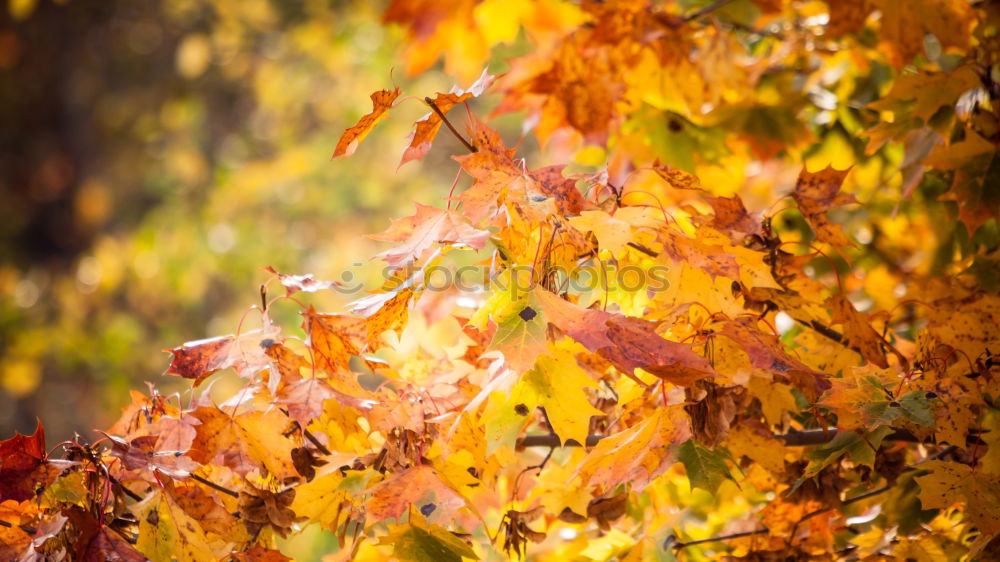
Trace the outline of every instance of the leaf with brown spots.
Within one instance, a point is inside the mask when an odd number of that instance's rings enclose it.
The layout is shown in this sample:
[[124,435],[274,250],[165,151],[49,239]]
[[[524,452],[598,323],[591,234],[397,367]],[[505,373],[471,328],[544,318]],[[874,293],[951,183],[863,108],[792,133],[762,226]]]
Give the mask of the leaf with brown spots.
[[443,480],[437,470],[430,466],[420,465],[392,475],[369,490],[370,498],[367,504],[367,515],[371,521],[399,520],[402,515],[411,505],[418,509],[426,503],[436,505],[435,509],[452,510],[466,506],[466,499]]
[[840,193],[840,187],[851,169],[835,170],[831,165],[817,172],[809,172],[806,168],[802,169],[792,195],[806,221],[810,224],[819,240],[830,244],[836,247],[853,246],[853,242],[846,237],[840,225],[830,220],[827,213],[830,208],[858,202],[852,194]]

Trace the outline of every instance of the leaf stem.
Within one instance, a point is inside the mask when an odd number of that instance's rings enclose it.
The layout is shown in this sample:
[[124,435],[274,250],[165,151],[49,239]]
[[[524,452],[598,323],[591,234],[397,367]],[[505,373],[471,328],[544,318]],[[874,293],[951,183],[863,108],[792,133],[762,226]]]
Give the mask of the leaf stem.
[[239,498],[239,493],[224,487],[208,480],[196,474],[191,473],[190,477],[195,480],[218,491],[226,494],[231,496],[235,498]]
[[430,97],[425,97],[424,100],[429,106],[439,117],[455,137],[472,153],[478,152],[478,149],[470,143],[457,131],[444,114]]
[[680,542],[663,545],[666,547],[670,546],[676,550],[680,550],[689,546],[706,543],[723,541],[731,539],[740,538],[769,532],[767,528],[763,528],[756,530],[730,534],[684,542]]

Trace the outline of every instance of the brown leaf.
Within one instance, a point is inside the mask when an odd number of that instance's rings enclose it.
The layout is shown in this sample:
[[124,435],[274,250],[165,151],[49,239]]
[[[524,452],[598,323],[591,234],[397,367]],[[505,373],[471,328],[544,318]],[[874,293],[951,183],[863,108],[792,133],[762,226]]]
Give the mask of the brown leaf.
[[332,157],[343,155],[352,155],[358,145],[375,126],[380,121],[385,118],[386,112],[401,92],[399,87],[392,91],[388,90],[381,90],[370,94],[373,105],[373,111],[361,117],[357,124],[345,130],[337,145]]
[[306,518],[296,516],[295,512],[290,509],[295,496],[295,488],[290,488],[277,492],[261,489],[246,481],[244,490],[240,491],[239,499],[240,515],[252,535],[256,535],[264,526],[270,526],[279,536],[286,537],[293,524]]
[[266,548],[258,544],[245,551],[235,553],[231,556],[235,562],[291,562],[293,559],[281,554],[279,551]]
[[605,531],[609,531],[611,527],[610,523],[624,515],[626,511],[628,494],[625,490],[613,496],[604,498],[596,498],[589,503],[587,507],[587,516],[596,519],[600,528]]
[[621,369],[633,374],[635,368],[641,368],[674,384],[687,386],[700,379],[717,375],[708,360],[694,353],[689,345],[670,341],[665,339],[655,332],[656,323],[634,318],[615,315],[606,321],[607,336],[614,344],[609,347],[602,348],[597,352]]
[[[709,384],[705,388],[706,394],[701,400],[684,406],[685,411],[689,414],[691,421],[691,429],[695,438],[706,447],[713,448],[726,439],[731,424],[738,410],[743,404],[746,394],[741,387],[733,387],[725,388]],[[690,389],[687,394],[692,394]]]
[[596,208],[593,204],[586,200],[576,186],[577,180],[573,178],[568,178],[563,175],[564,165],[554,165],[529,172],[530,176],[535,180],[543,193],[554,200],[558,211],[561,215],[568,216],[578,215],[584,210]]
[[888,368],[888,363],[886,357],[881,348],[882,339],[863,315],[857,311],[844,294],[832,295],[826,302],[832,308],[833,324],[844,324],[844,335],[849,345],[859,350],[864,359],[873,363],[882,368]]
[[809,172],[806,168],[802,169],[793,192],[792,197],[798,205],[803,217],[814,230],[817,238],[836,247],[853,246],[853,242],[845,235],[840,225],[830,220],[826,212],[832,207],[840,206],[858,202],[852,194],[840,193],[840,187],[851,169],[835,170],[831,165],[824,169],[816,172]]
[[87,546],[81,562],[147,562],[147,558],[140,553],[124,539],[110,528],[105,526],[99,530]]
[[763,332],[756,327],[756,318],[740,317],[727,322],[718,333],[731,339],[740,345],[748,356],[753,366],[779,376],[784,381],[790,381],[812,401],[816,400],[830,385],[825,376],[792,357],[785,352],[778,337],[772,334]]
[[206,489],[197,485],[178,485],[173,486],[173,498],[177,505],[202,526],[205,530],[225,537],[229,535],[233,527],[237,522],[235,517]]

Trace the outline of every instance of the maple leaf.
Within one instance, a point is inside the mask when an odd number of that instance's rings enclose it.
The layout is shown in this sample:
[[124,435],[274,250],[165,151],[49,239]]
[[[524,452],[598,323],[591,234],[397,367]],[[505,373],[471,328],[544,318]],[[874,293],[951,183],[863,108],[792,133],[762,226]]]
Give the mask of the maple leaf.
[[827,304],[833,309],[833,324],[844,324],[844,335],[848,343],[859,350],[864,359],[873,363],[882,368],[888,368],[888,362],[881,348],[882,339],[866,319],[856,310],[851,302],[841,293],[828,298]]
[[472,98],[482,95],[490,86],[496,78],[484,69],[481,75],[468,89],[463,90],[455,86],[449,93],[438,93],[432,101],[438,111],[432,111],[417,121],[414,130],[410,136],[410,143],[404,152],[399,166],[413,160],[419,160],[430,150],[431,145],[443,122],[441,115],[446,114],[451,108]]
[[468,247],[478,250],[484,246],[490,235],[488,231],[478,229],[472,226],[465,217],[453,211],[415,203],[417,214],[401,219],[394,219],[389,229],[383,233],[369,236],[375,240],[400,242],[404,243],[377,255],[395,268],[402,268],[426,257],[433,245],[440,243]]
[[168,491],[169,484],[166,489],[155,493],[134,507],[139,518],[139,538],[136,544],[136,549],[153,560],[175,559],[181,562],[194,562],[214,558],[213,551],[209,540],[199,523],[183,510]]
[[350,357],[359,355],[367,346],[368,336],[366,319],[346,315],[318,313],[311,307],[301,313],[304,318],[303,328],[309,335],[309,343],[315,355],[317,366],[326,369],[331,373],[349,370]]
[[112,455],[121,459],[126,470],[155,470],[174,478],[184,478],[199,467],[191,458],[181,454],[185,451],[175,450],[157,450],[156,445],[161,436],[148,435],[135,438],[130,441],[111,435],[105,435],[112,443]]
[[0,442],[0,501],[12,500],[21,501],[34,497],[36,488],[47,485],[58,473],[58,469],[48,469],[45,445],[44,428],[39,420],[35,432],[30,436],[21,435],[18,431],[12,438]]
[[621,316],[614,316],[606,321],[607,337],[615,344],[598,350],[599,354],[609,360],[619,368],[630,373],[639,368],[677,385],[686,386],[700,379],[717,375],[708,360],[694,353],[689,345],[666,340],[655,331],[656,323],[640,319]]
[[723,452],[706,448],[698,443],[693,439],[689,439],[678,448],[678,460],[683,463],[692,488],[700,487],[710,492],[715,492],[726,479],[732,479],[726,461],[728,455]]
[[347,129],[339,140],[332,157],[353,154],[358,145],[379,122],[386,117],[386,113],[402,90],[398,87],[393,90],[381,90],[371,94],[373,111],[361,117],[357,124]]
[[224,336],[188,342],[179,347],[166,351],[174,355],[166,373],[194,380],[193,386],[197,387],[208,376],[220,370],[234,367],[240,376],[250,379],[268,365],[270,361],[265,351],[279,338],[280,328],[266,320],[264,328],[252,331],[236,336]]
[[739,344],[747,354],[753,366],[779,376],[790,381],[811,400],[817,399],[830,385],[825,376],[785,353],[777,336],[760,331],[754,327],[755,319],[742,317],[727,322],[718,333],[731,339]]
[[994,474],[987,474],[960,463],[934,460],[922,464],[920,468],[929,472],[915,478],[919,486],[919,498],[924,509],[946,509],[957,503],[962,505],[971,523],[977,526],[981,532],[993,535],[1000,532],[1000,479]]
[[904,5],[890,0],[872,0],[872,4],[882,12],[881,27],[881,45],[887,47],[890,63],[898,69],[909,63],[913,56],[922,51],[925,32],[933,33],[944,47],[968,48],[970,35],[969,29],[974,17],[972,7],[966,2],[959,0],[915,0]]
[[852,194],[840,193],[840,187],[850,170],[835,170],[831,165],[817,172],[809,172],[804,167],[799,176],[792,197],[798,205],[804,219],[808,222],[815,232],[817,239],[837,247],[855,245],[846,236],[840,226],[829,219],[826,213],[831,207],[840,206],[858,202]]
[[525,415],[540,406],[545,408],[546,418],[562,443],[570,438],[583,445],[586,441],[591,417],[604,414],[592,406],[585,392],[586,387],[596,388],[598,384],[578,365],[572,347],[552,345],[547,354],[538,357],[534,367],[523,374],[519,382],[511,391],[503,406],[504,413],[495,416],[488,410],[484,417],[488,418],[486,434],[506,434],[505,437],[490,439],[490,452],[494,443],[503,443],[512,446],[516,432],[524,425]]
[[466,505],[466,500],[449,484],[443,481],[437,470],[430,466],[420,465],[396,473],[369,489],[370,498],[367,504],[367,514],[373,521],[384,521],[388,519],[399,520],[403,513],[412,505],[418,509],[424,505],[433,504],[436,509],[453,510]]
[[637,425],[602,439],[588,454],[580,466],[578,473],[584,482],[599,486],[605,490],[612,490],[621,483],[629,483],[633,490],[639,491],[671,465],[676,453],[668,446],[681,444],[691,437],[686,417],[677,408],[661,408]]
[[195,461],[204,464],[218,464],[229,467],[238,474],[244,475],[255,469],[263,468],[278,479],[296,475],[291,460],[291,450],[297,445],[283,433],[289,419],[275,409],[264,412],[256,411],[232,416],[215,407],[202,406],[192,410],[191,415],[202,422],[197,427],[197,436],[188,454]]
[[711,197],[706,200],[713,207],[714,215],[708,224],[720,231],[729,233],[734,241],[740,241],[749,236],[759,235],[761,231],[760,212],[751,213],[747,210],[738,194],[731,197]]

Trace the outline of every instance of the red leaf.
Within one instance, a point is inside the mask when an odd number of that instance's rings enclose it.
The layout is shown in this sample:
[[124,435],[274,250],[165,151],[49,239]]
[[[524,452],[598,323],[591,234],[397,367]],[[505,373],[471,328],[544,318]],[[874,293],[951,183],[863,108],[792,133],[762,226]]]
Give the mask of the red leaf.
[[46,461],[46,452],[43,426],[39,420],[35,433],[29,437],[16,432],[15,436],[0,443],[0,501],[10,500],[23,501],[34,497],[36,485],[46,483],[50,476],[46,470],[39,470]]

